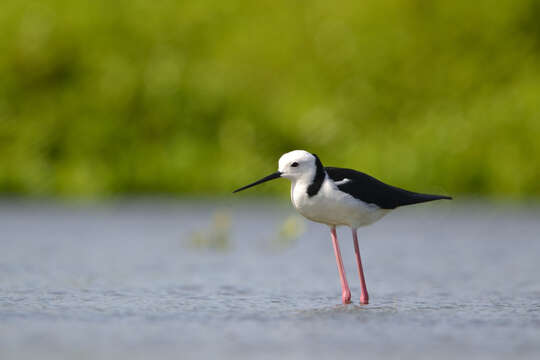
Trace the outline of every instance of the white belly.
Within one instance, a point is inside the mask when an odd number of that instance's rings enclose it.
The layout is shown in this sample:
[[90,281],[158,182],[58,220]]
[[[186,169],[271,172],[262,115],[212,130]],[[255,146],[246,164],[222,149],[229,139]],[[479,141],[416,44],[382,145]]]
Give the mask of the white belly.
[[368,204],[357,199],[346,193],[339,191],[330,181],[324,181],[322,186],[316,196],[309,197],[304,186],[293,186],[291,190],[291,199],[294,206],[300,214],[313,221],[335,226],[344,225],[355,228],[368,225],[378,220],[391,210],[379,208],[376,204]]

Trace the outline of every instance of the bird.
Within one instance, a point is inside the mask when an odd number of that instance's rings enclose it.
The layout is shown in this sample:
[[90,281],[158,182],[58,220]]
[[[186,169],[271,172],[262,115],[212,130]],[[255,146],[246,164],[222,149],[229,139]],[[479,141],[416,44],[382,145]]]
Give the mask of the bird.
[[365,305],[369,303],[369,298],[358,244],[357,229],[374,223],[396,208],[403,206],[443,199],[453,199],[449,196],[419,193],[405,190],[385,183],[367,174],[351,169],[335,167],[325,167],[317,155],[304,150],[295,150],[283,154],[278,161],[278,171],[233,191],[235,193],[274,179],[283,178],[290,180],[291,184],[290,195],[293,206],[302,216],[312,221],[329,225],[342,291],[342,304],[351,304],[351,292],[347,281],[336,232],[336,226],[347,226],[351,229],[357,266],[361,287],[360,304]]

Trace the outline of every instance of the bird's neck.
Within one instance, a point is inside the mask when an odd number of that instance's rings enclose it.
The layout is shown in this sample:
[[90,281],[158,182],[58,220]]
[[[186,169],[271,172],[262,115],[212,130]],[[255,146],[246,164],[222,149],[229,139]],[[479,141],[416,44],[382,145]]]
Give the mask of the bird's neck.
[[291,180],[291,197],[295,196],[292,194],[304,194],[310,197],[317,195],[325,180],[327,175],[323,167],[322,168],[307,174],[299,178]]
[[316,165],[315,172],[313,176],[310,184],[307,189],[307,193],[309,197],[315,196],[319,191],[327,175],[325,170],[322,164],[318,158],[316,158]]

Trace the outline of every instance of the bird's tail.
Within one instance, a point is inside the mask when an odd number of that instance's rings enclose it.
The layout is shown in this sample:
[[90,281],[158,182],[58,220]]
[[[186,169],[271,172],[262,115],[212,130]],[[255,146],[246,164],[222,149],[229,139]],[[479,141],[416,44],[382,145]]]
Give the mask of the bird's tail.
[[431,201],[444,199],[451,200],[452,198],[453,197],[442,195],[426,194],[418,193],[414,193],[414,195],[410,197],[406,203],[401,205],[409,205],[419,203],[427,202]]

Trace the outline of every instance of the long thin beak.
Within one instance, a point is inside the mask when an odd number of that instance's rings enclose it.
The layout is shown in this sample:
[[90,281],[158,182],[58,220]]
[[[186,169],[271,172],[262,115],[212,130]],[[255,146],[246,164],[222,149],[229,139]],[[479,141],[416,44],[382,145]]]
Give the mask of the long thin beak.
[[241,191],[259,184],[275,179],[281,177],[282,173],[279,171],[276,172],[271,174],[255,182],[235,190],[232,192],[235,193]]

